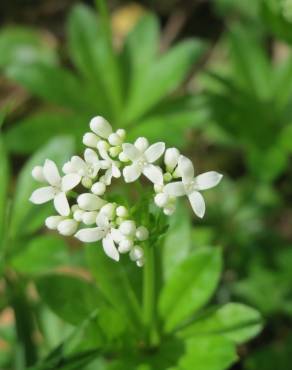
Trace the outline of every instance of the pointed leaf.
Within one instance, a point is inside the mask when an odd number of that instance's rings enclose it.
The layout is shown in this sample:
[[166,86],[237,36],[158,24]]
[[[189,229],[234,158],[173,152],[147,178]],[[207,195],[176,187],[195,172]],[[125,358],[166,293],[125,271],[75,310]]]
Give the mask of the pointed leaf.
[[200,248],[180,264],[176,268],[162,290],[159,302],[159,312],[165,323],[165,330],[168,332],[172,330],[177,326],[187,319],[199,309],[206,304],[211,297],[218,283],[220,277],[222,261],[221,260],[221,254],[219,249],[204,248]]

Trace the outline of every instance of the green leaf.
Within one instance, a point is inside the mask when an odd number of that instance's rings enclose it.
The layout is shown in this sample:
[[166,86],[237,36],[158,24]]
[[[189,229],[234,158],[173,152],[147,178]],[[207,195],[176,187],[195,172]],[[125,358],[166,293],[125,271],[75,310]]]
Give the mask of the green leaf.
[[220,249],[200,248],[179,265],[176,268],[169,279],[163,287],[159,301],[159,312],[165,323],[165,329],[168,333],[188,318],[208,302],[215,290],[220,277],[222,263]]
[[162,252],[162,261],[164,278],[167,280],[171,277],[173,272],[176,268],[182,261],[186,259],[190,251],[191,243],[191,227],[189,215],[185,207],[179,206],[174,215],[170,220],[169,228],[164,241]]
[[[86,250],[88,263],[91,271],[97,282],[99,289],[106,298],[116,309],[119,312],[126,318],[124,319],[139,325],[141,318],[141,310],[138,303],[137,297],[130,282],[129,277],[133,280],[135,280],[136,276],[130,274],[131,271],[127,271],[127,265],[124,260],[117,263],[107,257],[99,244],[87,245]],[[142,276],[137,276],[137,280]],[[136,274],[141,273],[139,270]]]
[[201,42],[197,40],[188,40],[181,43],[174,47],[164,55],[146,71],[144,73],[139,85],[134,87],[130,92],[128,105],[125,112],[127,122],[132,122],[145,113],[158,103],[167,95],[175,90],[183,80],[194,64],[202,54],[205,48]]
[[[0,134],[0,171],[1,175],[0,190],[0,243],[1,245],[4,240],[4,236],[6,224],[7,213],[8,187],[10,174],[9,173],[9,165],[6,150],[2,136],[1,132]],[[2,244],[1,247],[3,247]]]
[[245,29],[237,27],[230,32],[231,52],[231,56],[233,60],[233,64],[237,78],[238,78],[242,85],[246,87],[247,91],[252,91],[257,96],[263,98],[269,98],[271,91],[271,69],[263,47],[256,39],[254,35]]
[[[28,161],[24,166],[19,175],[16,187],[12,210],[11,227],[10,231],[13,237],[20,236],[32,231],[31,225],[34,224],[35,228],[40,227],[44,220],[44,211],[41,218],[38,216],[41,214],[36,205],[29,202],[29,198],[34,189],[40,186],[32,179],[31,172],[34,166],[44,164],[45,159],[49,158],[56,161],[57,165],[60,165],[70,158],[73,151],[73,140],[69,137],[57,137],[37,152]],[[45,214],[48,216],[49,212]],[[42,205],[39,209],[43,207]]]
[[122,59],[125,65],[124,75],[129,75],[128,82],[130,90],[136,90],[143,79],[145,71],[148,71],[158,54],[159,40],[159,34],[160,30],[158,18],[153,14],[147,14],[139,20],[135,26],[129,33],[125,41],[124,49],[122,55]]
[[[91,85],[95,87],[97,106],[102,108],[107,107],[105,112],[111,113],[111,109],[117,114],[120,110],[122,102],[120,79],[116,56],[113,53],[112,48],[106,35],[106,30],[97,21],[97,16],[87,7],[83,5],[76,5],[69,15],[68,26],[69,49],[75,64]],[[114,118],[110,115],[109,119]]]
[[94,285],[88,282],[83,279],[67,275],[55,274],[49,274],[37,279],[37,288],[42,300],[46,303],[55,314],[65,321],[74,325],[78,325],[100,306],[104,305],[104,302],[99,292]]
[[201,370],[223,370],[227,369],[237,360],[237,356],[234,344],[226,338],[219,336],[212,336],[214,337],[194,338],[186,341],[186,352],[184,356],[179,360],[178,367],[179,370],[188,370],[192,369]]
[[[39,63],[36,63],[28,65],[18,63],[7,68],[6,73],[8,77],[14,80],[26,88],[31,93],[49,102],[75,110],[78,109],[88,109],[88,98],[86,97],[87,93],[82,85],[74,75],[69,71],[56,66],[52,66]],[[83,94],[79,94],[81,90]]]
[[184,96],[182,97],[168,99],[160,104],[156,108],[151,111],[144,117],[140,119],[128,128],[128,136],[129,140],[133,140],[139,136],[143,136],[147,137],[149,141],[157,141],[157,136],[169,146],[183,147],[187,140],[186,130],[202,125],[208,118],[206,107],[198,97],[190,96]]
[[[81,138],[88,128],[89,115],[80,115],[62,112],[40,112],[16,122],[13,126],[6,131],[4,135],[7,148],[11,152],[19,154],[28,154],[44,146],[49,140],[58,135],[73,135],[76,139],[76,146],[78,143],[78,148],[82,146]],[[24,137],[28,139],[23,140]]]
[[238,344],[245,342],[257,335],[260,331],[262,327],[262,319],[260,313],[255,309],[239,303],[229,303],[224,306],[218,308],[214,311],[204,316],[200,317],[184,329],[180,331],[179,336],[184,338],[197,336],[200,337],[207,335],[221,335]]
[[23,247],[17,255],[13,257],[10,263],[16,271],[24,274],[35,275],[45,273],[57,267],[58,266],[63,265],[69,262],[69,256],[67,250],[67,246],[64,240],[56,236],[40,236],[29,241],[27,245],[23,245]]
[[38,62],[52,65],[57,63],[57,58],[54,40],[47,36],[37,32],[32,29],[18,26],[14,26],[2,30],[0,33],[0,67],[5,68],[11,66],[12,64],[19,63],[27,65]]

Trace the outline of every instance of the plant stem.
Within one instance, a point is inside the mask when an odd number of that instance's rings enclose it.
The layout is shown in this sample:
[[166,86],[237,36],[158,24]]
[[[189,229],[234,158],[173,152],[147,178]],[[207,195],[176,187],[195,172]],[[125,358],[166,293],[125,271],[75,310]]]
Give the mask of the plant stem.
[[155,282],[155,270],[154,251],[152,247],[146,244],[144,250],[145,256],[145,260],[143,280],[143,314],[145,330],[146,342],[150,347],[157,345],[159,342],[159,338],[156,325],[156,305]]

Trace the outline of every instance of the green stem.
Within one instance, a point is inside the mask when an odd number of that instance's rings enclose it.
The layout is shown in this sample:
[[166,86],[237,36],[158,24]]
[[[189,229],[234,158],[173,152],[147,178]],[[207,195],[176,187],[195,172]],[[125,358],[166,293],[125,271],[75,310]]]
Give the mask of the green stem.
[[145,260],[143,280],[143,313],[145,332],[146,342],[150,347],[154,346],[158,344],[159,340],[156,324],[156,312],[155,275],[155,266],[154,253],[153,248],[146,244],[144,250],[145,256]]

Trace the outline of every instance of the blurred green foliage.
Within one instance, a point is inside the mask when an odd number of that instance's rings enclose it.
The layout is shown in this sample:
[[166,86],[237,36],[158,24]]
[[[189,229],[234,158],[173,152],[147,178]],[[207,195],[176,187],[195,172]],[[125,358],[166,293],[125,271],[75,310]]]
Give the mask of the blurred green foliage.
[[[11,306],[16,314],[16,330],[12,325],[0,326],[0,337],[12,346],[6,351],[0,351],[0,367],[20,369],[33,364],[37,357],[42,359],[34,369],[139,370],[159,369],[178,370],[218,370],[230,367],[238,358],[235,347],[260,332],[260,317],[257,311],[239,303],[229,303],[231,299],[246,303],[259,310],[266,320],[266,327],[262,335],[249,346],[241,347],[241,368],[245,370],[285,370],[290,368],[292,309],[291,283],[292,243],[291,225],[292,75],[292,6],[289,0],[217,0],[210,3],[209,9],[222,23],[222,31],[215,44],[197,39],[178,41],[164,53],[159,52],[161,37],[159,16],[147,13],[127,35],[122,48],[118,50],[112,46],[110,30],[93,9],[81,4],[71,8],[66,24],[66,43],[59,48],[48,34],[26,27],[10,27],[0,31],[0,68],[7,79],[20,85],[31,95],[33,108],[26,114],[13,116],[13,103],[0,114],[3,125],[0,144],[0,197],[1,273],[6,274],[5,293],[0,299],[1,310]],[[26,202],[33,187],[30,177],[31,168],[49,156],[59,163],[68,158],[86,130],[89,118],[97,114],[103,115],[116,127],[126,127],[131,138],[144,134],[151,140],[161,140],[188,150],[201,168],[215,165],[220,172],[225,172],[225,180],[217,190],[207,195],[209,207],[205,223],[196,222],[180,207],[161,248],[161,263],[165,285],[159,300],[160,324],[166,332],[165,341],[148,364],[144,353],[134,356],[126,352],[125,348],[134,348],[137,335],[133,329],[140,317],[134,299],[141,296],[141,275],[129,265],[114,266],[97,248],[87,247],[85,253],[57,237],[43,233],[41,227],[50,210],[45,206],[38,212]],[[94,281],[61,270],[69,264],[83,269],[88,265]],[[218,282],[222,262],[217,249],[198,247],[221,244],[225,263],[222,280]],[[18,156],[29,158],[15,181],[15,169]],[[36,353],[32,334],[37,326],[41,334],[41,344]],[[43,303],[27,292],[33,280]],[[116,359],[111,356],[113,347],[126,355]],[[219,288],[207,309],[200,310],[210,299],[219,283]],[[177,325],[191,317],[190,326]],[[27,310],[33,306],[33,320]],[[180,283],[186,278],[187,287]],[[31,352],[24,345],[34,348]]]

